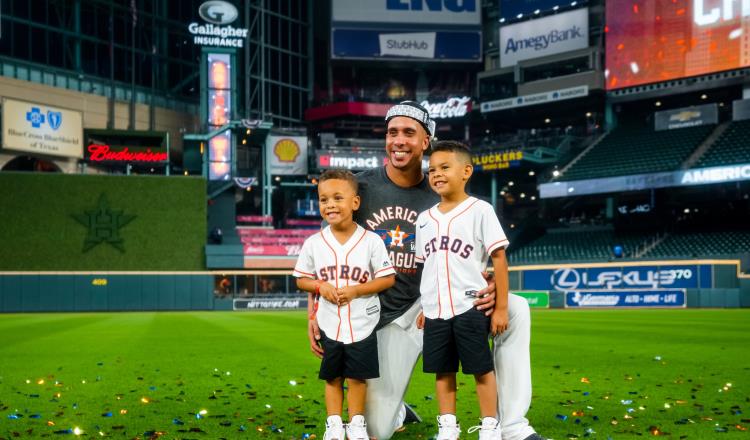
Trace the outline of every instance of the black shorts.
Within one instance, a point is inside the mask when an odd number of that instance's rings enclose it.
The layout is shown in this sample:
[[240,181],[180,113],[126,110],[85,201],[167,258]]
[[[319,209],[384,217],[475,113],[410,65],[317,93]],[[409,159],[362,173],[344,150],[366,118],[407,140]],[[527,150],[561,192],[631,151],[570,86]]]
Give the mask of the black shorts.
[[365,340],[347,344],[330,339],[321,330],[321,343],[324,353],[319,373],[319,379],[330,380],[340,377],[365,380],[379,377],[379,370],[377,336],[374,330]]
[[458,373],[459,359],[464,374],[483,374],[494,370],[493,358],[489,343],[490,318],[484,315],[484,312],[473,308],[448,320],[438,319],[425,319],[423,346],[423,371],[427,373]]

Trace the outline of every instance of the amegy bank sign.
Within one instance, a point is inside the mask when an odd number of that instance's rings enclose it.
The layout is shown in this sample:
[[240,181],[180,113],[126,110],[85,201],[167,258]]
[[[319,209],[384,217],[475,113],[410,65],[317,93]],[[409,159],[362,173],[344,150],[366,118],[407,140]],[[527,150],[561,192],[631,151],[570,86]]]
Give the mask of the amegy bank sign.
[[199,14],[205,23],[194,22],[189,24],[188,30],[193,36],[193,43],[201,46],[224,47],[231,47],[240,48],[244,46],[244,41],[247,37],[248,29],[244,28],[236,28],[229,25],[238,19],[239,14],[237,8],[229,2],[217,0],[203,2],[199,8]]

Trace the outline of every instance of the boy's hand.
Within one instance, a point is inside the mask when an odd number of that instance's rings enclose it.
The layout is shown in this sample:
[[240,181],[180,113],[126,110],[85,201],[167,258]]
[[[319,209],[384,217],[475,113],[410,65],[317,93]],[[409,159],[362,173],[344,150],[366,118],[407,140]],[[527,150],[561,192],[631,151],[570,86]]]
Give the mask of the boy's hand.
[[353,286],[349,286],[337,289],[338,301],[338,305],[345,305],[349,303],[358,296]]
[[493,276],[487,272],[483,272],[482,275],[488,283],[488,286],[477,293],[478,298],[473,302],[476,308],[481,311],[485,311],[485,316],[490,316],[493,312],[495,303],[496,291],[495,281]]
[[497,309],[492,313],[491,318],[490,333],[494,336],[501,334],[507,330],[509,323],[508,312],[507,307],[503,309]]
[[416,320],[416,324],[418,329],[423,329],[424,327],[425,321],[425,317],[423,312],[420,312]]
[[339,300],[337,290],[334,286],[327,282],[323,282],[320,286],[319,291],[320,295],[325,299],[330,302],[334,304],[338,304]]
[[321,338],[319,328],[316,317],[312,319],[308,320],[308,336],[312,353],[318,358],[322,358],[324,351],[319,342]]

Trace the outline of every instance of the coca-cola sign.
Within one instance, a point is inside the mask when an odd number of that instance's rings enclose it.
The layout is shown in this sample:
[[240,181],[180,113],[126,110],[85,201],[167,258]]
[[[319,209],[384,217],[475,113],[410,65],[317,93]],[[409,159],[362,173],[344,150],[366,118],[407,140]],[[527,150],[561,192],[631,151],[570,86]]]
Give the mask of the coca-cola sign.
[[421,102],[421,105],[429,111],[431,119],[439,119],[458,118],[465,117],[471,109],[471,98],[466,96],[450,98],[443,102],[431,103],[426,100]]

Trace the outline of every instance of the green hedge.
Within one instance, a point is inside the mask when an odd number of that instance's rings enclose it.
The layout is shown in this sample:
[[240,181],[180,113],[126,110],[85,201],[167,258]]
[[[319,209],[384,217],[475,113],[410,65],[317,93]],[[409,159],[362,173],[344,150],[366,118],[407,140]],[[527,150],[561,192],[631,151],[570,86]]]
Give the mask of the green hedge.
[[[83,175],[1,172],[0,177],[0,270],[10,271],[73,271],[132,270],[155,271],[173,270],[182,271],[205,269],[204,246],[206,242],[206,183],[204,179],[187,177]],[[110,211],[122,211],[123,217],[134,216],[127,224],[119,228],[123,252],[108,242],[100,242],[84,252],[89,229],[75,218],[88,219],[87,211],[98,210],[101,195],[107,199]]]

